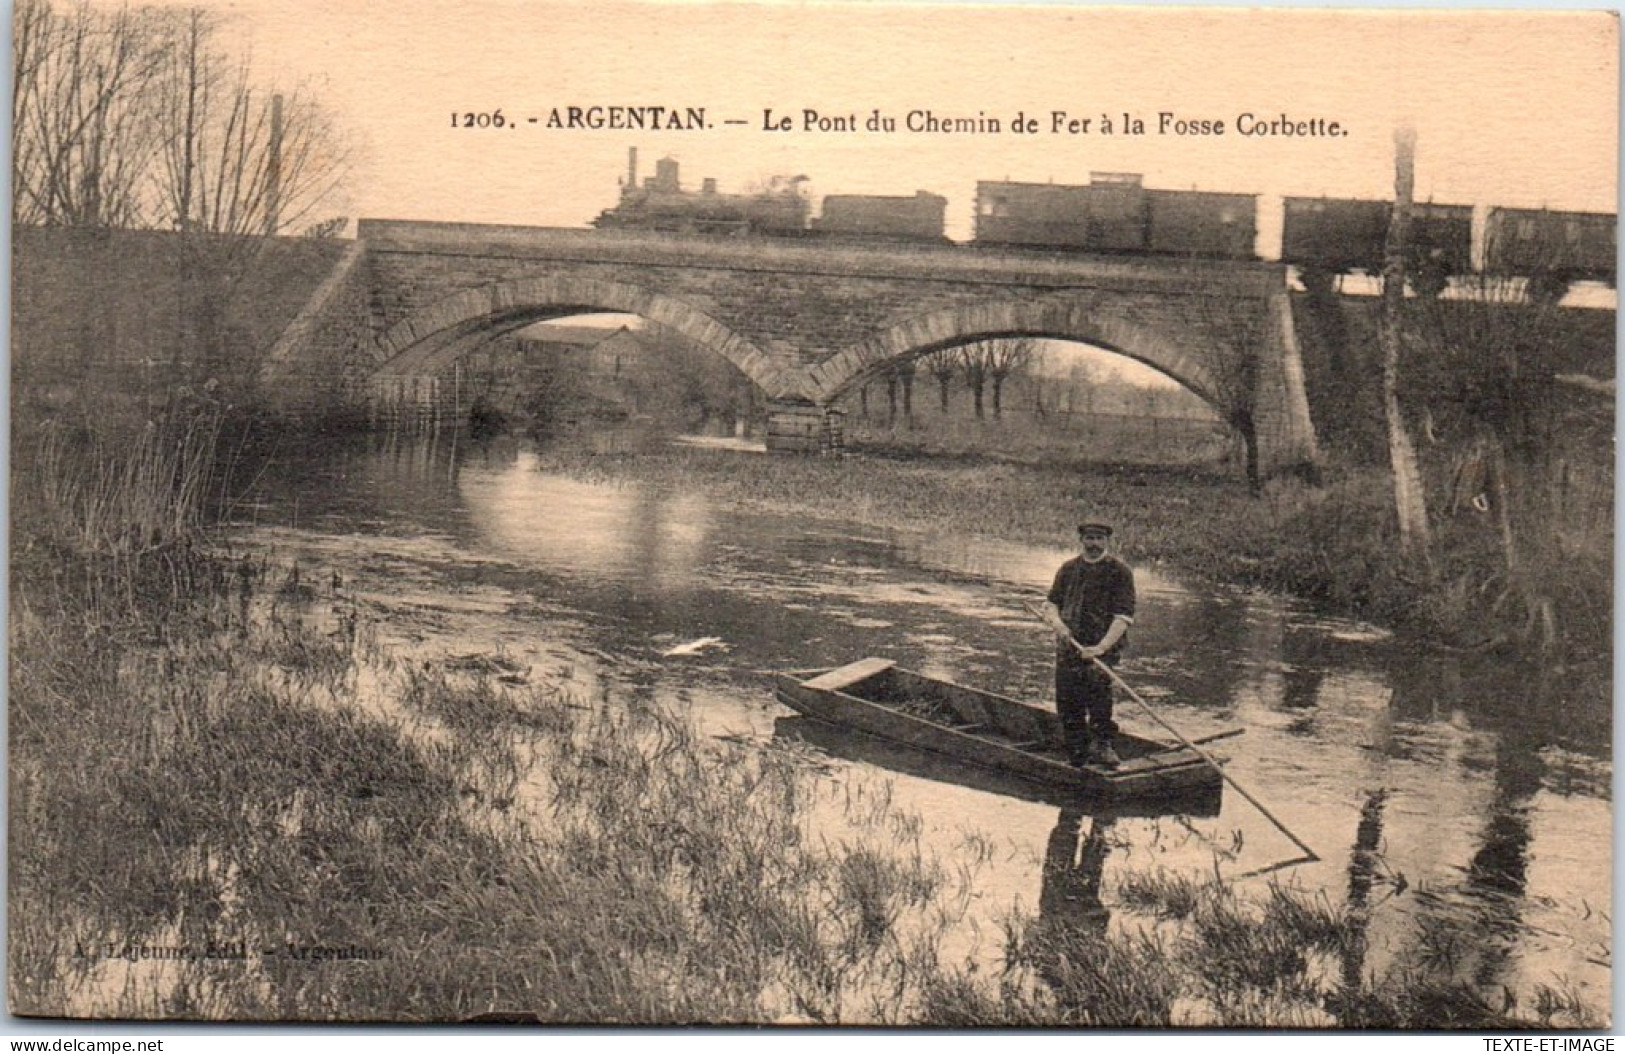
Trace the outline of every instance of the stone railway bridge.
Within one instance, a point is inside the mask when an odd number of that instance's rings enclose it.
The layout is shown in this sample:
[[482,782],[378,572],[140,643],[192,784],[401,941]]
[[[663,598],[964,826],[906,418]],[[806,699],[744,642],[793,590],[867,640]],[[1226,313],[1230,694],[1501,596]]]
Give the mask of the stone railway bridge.
[[770,420],[818,419],[833,401],[899,359],[982,338],[1024,336],[1078,341],[1119,352],[1171,376],[1224,413],[1239,398],[1233,354],[1219,350],[1241,330],[1259,347],[1252,394],[1261,468],[1270,473],[1315,461],[1317,454],[1283,267],[1271,264],[1109,257],[932,246],[869,245],[363,219],[357,240],[275,344],[262,371],[264,388],[291,410],[428,391],[435,376],[486,341],[539,321],[592,311],[633,313],[665,326],[728,360],[761,388],[769,401]]

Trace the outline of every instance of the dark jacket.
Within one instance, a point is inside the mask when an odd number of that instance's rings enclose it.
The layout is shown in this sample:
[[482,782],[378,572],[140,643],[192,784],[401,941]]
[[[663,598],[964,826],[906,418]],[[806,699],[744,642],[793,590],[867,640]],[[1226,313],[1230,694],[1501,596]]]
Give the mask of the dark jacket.
[[[1059,609],[1062,618],[1080,645],[1093,646],[1104,637],[1114,618],[1119,615],[1132,620],[1136,609],[1136,596],[1133,573],[1126,563],[1110,554],[1091,564],[1079,556],[1066,562],[1058,571],[1047,598]],[[1118,658],[1127,640],[1127,634],[1103,657],[1109,662]],[[1061,651],[1072,656],[1077,653],[1063,643]]]

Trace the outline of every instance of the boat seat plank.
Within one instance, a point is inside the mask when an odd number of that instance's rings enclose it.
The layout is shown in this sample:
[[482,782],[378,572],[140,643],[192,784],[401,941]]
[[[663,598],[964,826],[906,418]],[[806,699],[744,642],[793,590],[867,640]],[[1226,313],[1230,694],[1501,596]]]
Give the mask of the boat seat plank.
[[839,691],[894,667],[895,663],[891,660],[871,657],[853,662],[833,670],[828,671],[804,683],[805,688],[822,691]]
[[1203,765],[1207,763],[1192,751],[1172,751],[1124,760],[1115,770],[1119,774],[1126,775],[1144,771],[1160,771],[1175,767],[1183,767],[1189,765]]

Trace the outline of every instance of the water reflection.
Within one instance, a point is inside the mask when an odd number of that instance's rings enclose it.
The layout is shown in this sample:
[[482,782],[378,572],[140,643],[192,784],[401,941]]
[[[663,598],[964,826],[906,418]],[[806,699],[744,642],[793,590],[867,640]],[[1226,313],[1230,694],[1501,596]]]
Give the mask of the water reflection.
[[459,474],[459,495],[473,522],[481,548],[529,565],[630,584],[636,590],[659,591],[691,587],[705,560],[713,526],[710,506],[697,496],[660,494],[649,488],[618,488],[553,477],[545,489],[537,488],[537,458],[527,452],[496,472]]
[[1282,668],[1282,684],[1281,705],[1284,709],[1305,712],[1319,708],[1321,690],[1326,674],[1324,663],[1323,645],[1318,636],[1295,626],[1287,626],[1280,639],[1280,652]]
[[[837,764],[873,765],[898,778],[901,798],[1001,832],[1029,853],[1042,844],[1058,853],[1075,814],[1076,872],[1095,831],[1117,838],[1123,862],[1142,853],[1136,825],[987,772],[847,736],[778,711],[763,670],[835,666],[875,654],[936,676],[1030,700],[1050,699],[1052,642],[1020,602],[1042,592],[1066,551],[710,505],[700,496],[628,484],[592,484],[541,471],[534,455],[510,445],[473,448],[447,441],[315,452],[260,480],[247,522],[283,525],[277,545],[300,533],[322,557],[342,562],[345,579],[383,600],[408,576],[426,597],[482,589],[496,615],[466,631],[477,647],[499,639],[516,651],[571,647],[588,654],[605,685],[675,702],[707,725],[807,741]],[[1489,985],[1584,973],[1606,984],[1607,922],[1572,906],[1609,902],[1611,727],[1605,692],[1565,689],[1566,680],[1472,656],[1417,653],[1362,624],[1321,617],[1275,599],[1222,588],[1187,589],[1151,568],[1141,568],[1142,610],[1122,675],[1189,737],[1243,724],[1248,734],[1222,744],[1232,771],[1326,858],[1292,876],[1346,903],[1360,921],[1360,937],[1341,963],[1344,979],[1444,958],[1465,978]],[[1282,839],[1236,795],[1188,809],[1218,843],[1243,834],[1247,858],[1233,861],[1234,875],[1273,862]],[[1029,864],[989,881],[988,902],[1048,900]],[[1154,859],[1194,875],[1212,874],[1212,851],[1186,846]],[[674,642],[717,636],[728,648],[674,659],[665,654]],[[1089,875],[1048,871],[1046,891],[1060,878],[1087,892]]]
[[[1368,793],[1362,803],[1353,846],[1348,865],[1348,880],[1345,908],[1350,927],[1341,962],[1344,993],[1350,997],[1360,990],[1364,981],[1373,901],[1373,890],[1382,874],[1382,860],[1379,851],[1382,839],[1383,806],[1387,796],[1387,790],[1379,789]],[[1353,1003],[1339,1011],[1346,1023],[1349,1012],[1358,1012]]]
[[1109,835],[1116,821],[1112,815],[1090,816],[1078,808],[1062,808],[1046,845],[1039,902],[1039,916],[1049,935],[1104,935],[1112,916],[1100,896],[1105,863],[1110,849]]
[[1527,935],[1525,918],[1532,833],[1530,817],[1532,801],[1542,785],[1539,755],[1505,734],[1496,743],[1493,756],[1494,788],[1476,850],[1468,857],[1459,881],[1422,890],[1416,901],[1416,940],[1408,955],[1421,964],[1487,989],[1511,981],[1510,969]]
[[835,757],[870,765],[880,770],[1046,805],[1061,805],[1068,810],[1125,816],[1162,816],[1174,814],[1205,817],[1217,816],[1222,797],[1218,791],[1195,793],[1170,801],[1151,800],[1103,803],[1071,791],[1027,780],[993,769],[972,765],[963,761],[862,733],[841,729],[822,721],[799,715],[778,718],[774,724],[774,738],[808,743]]

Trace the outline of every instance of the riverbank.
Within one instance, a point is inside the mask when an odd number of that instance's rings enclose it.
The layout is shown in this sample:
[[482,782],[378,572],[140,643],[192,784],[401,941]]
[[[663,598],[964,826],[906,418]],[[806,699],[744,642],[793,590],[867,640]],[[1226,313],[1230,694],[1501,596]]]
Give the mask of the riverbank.
[[[454,1020],[491,1014],[553,1022],[769,1022],[945,1025],[1503,1027],[1594,1024],[1599,1016],[1560,983],[1527,986],[1505,1010],[1459,980],[1447,955],[1363,971],[1364,931],[1379,897],[1339,905],[1293,887],[1230,888],[1120,868],[1093,891],[1116,915],[1108,926],[1097,911],[1012,913],[995,970],[955,949],[942,936],[961,915],[992,843],[970,831],[948,859],[921,850],[918,819],[894,806],[885,780],[831,780],[826,758],[780,745],[705,739],[682,717],[631,691],[573,692],[549,676],[522,677],[498,654],[468,657],[431,638],[403,648],[378,644],[395,613],[357,595],[338,567],[249,559],[200,527],[195,496],[208,492],[206,457],[168,458],[176,444],[154,437],[42,479],[25,471],[17,484],[13,558],[11,1009],[144,1017]],[[809,826],[815,810],[839,814],[840,829]]]
[[223,548],[196,515],[211,480],[206,427],[190,446],[154,432],[122,448],[53,446],[23,466],[12,552],[9,1009],[19,1015],[208,1020],[460,1021],[483,1016],[562,1023],[903,1022],[923,1003],[939,933],[962,913],[976,863],[929,858],[880,787],[848,786],[840,838],[811,837],[805,814],[820,785],[805,754],[702,738],[687,720],[644,699],[579,696],[548,677],[528,678],[501,657],[380,647],[382,609],[351,592],[336,568],[284,565]]
[[549,685],[505,686],[500,666],[371,654],[365,616],[325,590],[312,597],[283,577],[263,605],[248,575],[161,647],[85,648],[31,605],[12,637],[19,660],[13,690],[11,1005],[13,1013],[148,1018],[457,1021],[488,1014],[528,1015],[556,1024],[897,1020],[903,1009],[871,1010],[870,975],[919,972],[912,933],[924,905],[949,912],[962,893],[941,864],[914,854],[885,809],[851,812],[851,839],[831,845],[802,837],[803,759],[700,738],[672,713],[568,696]]
[[357,603],[319,567],[303,571],[235,561],[197,579],[216,583],[155,622],[133,612],[80,637],[39,579],[20,581],[21,616],[13,625],[10,1007],[13,1013],[132,1018],[443,1021],[492,1020],[595,1024],[763,1023],[960,1026],[1415,1028],[1597,1027],[1603,1017],[1559,979],[1520,992],[1506,1008],[1459,978],[1451,958],[1364,970],[1367,936],[1392,877],[1367,874],[1367,895],[1343,905],[1290,885],[1233,886],[1146,869],[1117,869],[1108,888],[1087,863],[1110,840],[1110,821],[1073,819],[1085,850],[1080,870],[1048,871],[1040,912],[1010,912],[994,964],[950,950],[993,840],[969,831],[951,860],[921,849],[919,818],[895,806],[884,779],[828,780],[827,762],[804,748],[708,740],[673,711],[615,693],[592,699],[518,676],[502,657],[383,651],[376,609]]

